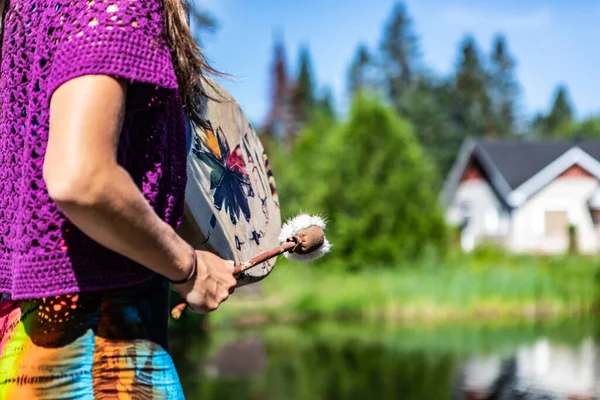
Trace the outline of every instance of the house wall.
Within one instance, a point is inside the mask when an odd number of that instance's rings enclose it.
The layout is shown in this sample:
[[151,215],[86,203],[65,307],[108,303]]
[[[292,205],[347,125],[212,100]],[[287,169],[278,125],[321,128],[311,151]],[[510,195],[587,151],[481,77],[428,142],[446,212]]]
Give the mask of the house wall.
[[568,236],[567,232],[561,237],[548,237],[545,232],[545,212],[550,211],[567,211],[569,222],[577,226],[577,234],[579,250],[585,253],[595,253],[598,249],[598,236],[587,204],[588,200],[598,187],[598,181],[591,176],[569,174],[555,180],[525,202],[523,206],[513,211],[512,218],[512,228],[507,244],[510,249],[519,252],[560,253],[565,252],[568,248]]
[[455,225],[460,225],[467,214],[469,222],[463,231],[461,239],[461,245],[465,251],[470,251],[483,237],[498,236],[503,230],[507,232],[507,221],[502,212],[503,207],[489,184],[483,179],[469,179],[462,182],[459,186],[453,200],[447,210],[447,218],[450,224]]

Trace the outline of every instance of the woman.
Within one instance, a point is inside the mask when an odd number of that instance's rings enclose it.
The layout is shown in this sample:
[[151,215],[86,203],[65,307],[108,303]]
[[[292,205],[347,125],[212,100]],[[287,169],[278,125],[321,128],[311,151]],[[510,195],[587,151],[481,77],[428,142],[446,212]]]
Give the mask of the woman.
[[0,292],[4,294],[0,307],[0,399],[183,398],[178,378],[166,349],[168,279],[195,312],[214,311],[235,287],[231,264],[212,254],[194,250],[175,232],[183,216],[186,175],[185,113],[193,123],[202,124],[198,98],[204,94],[199,82],[202,70],[207,68],[185,22],[185,10],[182,0],[0,0],[3,18],[0,87]]

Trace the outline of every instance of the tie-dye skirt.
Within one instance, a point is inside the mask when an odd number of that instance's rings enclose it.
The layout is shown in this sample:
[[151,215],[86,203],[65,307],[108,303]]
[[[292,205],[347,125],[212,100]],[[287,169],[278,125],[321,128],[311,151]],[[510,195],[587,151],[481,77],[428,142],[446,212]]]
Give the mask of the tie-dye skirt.
[[134,287],[120,290],[64,295],[40,300],[14,301],[5,298],[0,303],[0,400],[69,399],[184,399],[179,379],[172,360],[167,350],[168,301],[169,290],[167,282],[162,278],[156,277],[150,281]]

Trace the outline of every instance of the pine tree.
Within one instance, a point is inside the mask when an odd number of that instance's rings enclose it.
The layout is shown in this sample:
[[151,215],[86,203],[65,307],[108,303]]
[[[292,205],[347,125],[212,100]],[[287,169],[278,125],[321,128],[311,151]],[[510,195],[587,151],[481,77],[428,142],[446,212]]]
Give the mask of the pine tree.
[[397,3],[392,13],[392,15],[384,31],[383,39],[381,45],[382,63],[385,74],[386,84],[390,101],[396,106],[397,111],[400,111],[401,99],[402,94],[406,92],[415,79],[419,70],[420,57],[419,53],[417,37],[413,31],[412,22],[403,3]]
[[572,122],[573,118],[573,110],[568,98],[566,87],[561,85],[557,89],[554,101],[550,112],[545,121],[545,128],[551,135],[557,132],[562,125]]
[[436,180],[436,189],[440,189],[441,184],[446,174],[450,169],[464,137],[453,122],[451,112],[453,102],[450,84],[444,81],[438,82],[431,78],[418,82],[403,97],[404,101],[403,108],[407,119],[413,126],[415,135],[431,160],[435,163],[439,174]]
[[316,111],[331,119],[335,119],[335,112],[333,96],[330,89],[325,89],[322,96],[318,100],[316,104]]
[[533,134],[540,137],[555,138],[569,138],[575,136],[595,136],[591,131],[590,135],[582,130],[583,124],[577,124],[573,119],[573,110],[568,98],[567,88],[561,85],[556,90],[550,112],[546,115],[539,113],[532,119],[532,128]]
[[479,136],[490,135],[493,131],[491,124],[490,99],[488,92],[488,77],[481,63],[479,53],[475,42],[472,37],[466,37],[461,45],[457,72],[455,77],[454,88],[454,104],[453,117],[458,127],[462,130],[463,136]]
[[293,95],[293,102],[295,122],[298,125],[296,130],[299,130],[309,119],[315,105],[314,83],[311,65],[309,49],[307,47],[303,47],[300,51],[299,62],[299,71]]
[[496,136],[508,136],[516,132],[517,105],[519,92],[519,86],[514,74],[515,63],[508,52],[505,38],[500,35],[495,38],[491,57],[490,84],[490,94],[492,106],[492,111],[494,115],[494,129]]
[[361,44],[358,48],[349,70],[348,77],[348,89],[350,94],[354,94],[358,91],[365,90],[369,85],[369,73],[372,66],[372,57],[366,45]]
[[271,101],[270,108],[263,131],[267,134],[278,140],[284,138],[289,132],[290,117],[289,94],[289,86],[284,43],[280,36],[275,40],[274,51],[274,58],[271,71]]

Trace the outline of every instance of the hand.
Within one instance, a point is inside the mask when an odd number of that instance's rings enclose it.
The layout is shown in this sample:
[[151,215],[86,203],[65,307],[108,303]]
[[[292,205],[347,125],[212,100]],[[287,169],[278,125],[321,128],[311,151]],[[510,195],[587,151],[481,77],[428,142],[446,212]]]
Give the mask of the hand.
[[233,275],[234,268],[233,264],[207,251],[196,251],[197,265],[197,273],[195,279],[183,284],[177,285],[173,285],[174,288],[188,304],[191,310],[200,313],[207,313],[216,310],[222,302],[226,301],[229,296],[233,291],[237,283]]

